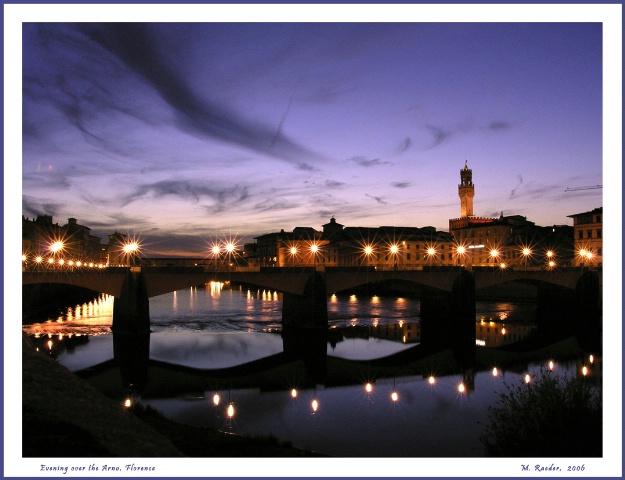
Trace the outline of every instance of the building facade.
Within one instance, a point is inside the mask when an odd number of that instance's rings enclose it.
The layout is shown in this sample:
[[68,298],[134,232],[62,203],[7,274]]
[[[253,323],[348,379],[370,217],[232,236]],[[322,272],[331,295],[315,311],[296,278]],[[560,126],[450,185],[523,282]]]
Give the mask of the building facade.
[[465,166],[460,172],[461,181],[458,187],[461,217],[449,220],[449,231],[455,242],[455,265],[468,267],[515,268],[552,268],[571,265],[573,257],[573,228],[565,225],[555,225],[551,227],[539,227],[525,217],[520,215],[504,216],[503,212],[497,218],[476,217],[473,212],[474,185],[472,181],[472,171],[465,162]]
[[602,242],[602,225],[603,221],[602,206],[589,211],[567,216],[573,218],[574,226],[574,248],[576,254],[573,261],[575,266],[601,266],[603,253]]

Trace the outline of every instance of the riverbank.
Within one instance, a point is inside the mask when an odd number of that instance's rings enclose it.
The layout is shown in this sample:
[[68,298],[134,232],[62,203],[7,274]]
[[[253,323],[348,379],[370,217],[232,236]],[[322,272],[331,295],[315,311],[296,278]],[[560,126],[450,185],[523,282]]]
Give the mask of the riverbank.
[[152,457],[295,457],[318,456],[314,453],[300,450],[279,442],[273,438],[251,438],[226,434],[213,429],[190,426],[170,421],[155,411],[138,406],[133,409],[128,409],[104,395],[44,353],[37,352],[27,336],[23,334],[22,349],[22,457]]

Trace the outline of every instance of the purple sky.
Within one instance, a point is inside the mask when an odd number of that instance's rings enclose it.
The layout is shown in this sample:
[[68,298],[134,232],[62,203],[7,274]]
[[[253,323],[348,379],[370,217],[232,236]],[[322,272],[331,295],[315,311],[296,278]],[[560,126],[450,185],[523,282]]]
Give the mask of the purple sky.
[[115,230],[142,237],[152,253],[208,255],[207,243],[230,236],[245,240],[264,233],[307,225],[318,229],[333,216],[345,226],[434,226],[447,231],[449,218],[459,217],[458,174],[467,159],[475,186],[474,213],[479,216],[523,215],[540,225],[573,224],[567,216],[602,206],[602,189],[565,192],[567,187],[602,184],[602,24],[598,23],[245,23],[143,24],[27,23],[23,24],[22,214],[29,217],[47,213],[62,225],[72,216],[104,238]]

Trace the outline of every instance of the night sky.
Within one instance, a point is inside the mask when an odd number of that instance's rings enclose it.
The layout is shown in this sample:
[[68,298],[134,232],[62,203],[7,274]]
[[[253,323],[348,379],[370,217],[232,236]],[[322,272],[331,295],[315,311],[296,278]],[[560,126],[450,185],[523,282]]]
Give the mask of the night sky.
[[22,215],[50,214],[62,225],[72,216],[105,240],[113,230],[142,238],[148,255],[205,255],[214,239],[235,237],[242,242],[265,233],[302,226],[319,229],[333,217],[345,226],[431,226],[447,231],[449,219],[460,216],[457,188],[460,170],[467,160],[475,186],[474,213],[478,216],[523,215],[540,225],[573,224],[567,216],[602,206],[602,189],[565,192],[565,188],[602,184],[602,23],[271,23],[30,23],[22,25]]
[[[573,224],[568,216],[604,205],[604,315],[611,320],[621,318],[622,278],[622,56],[621,5],[452,5],[349,6],[134,6],[122,5],[4,5],[5,143],[5,258],[14,258],[20,245],[19,194],[24,217],[50,214],[61,226],[72,216],[104,240],[116,230],[143,239],[146,255],[206,255],[213,240],[235,237],[243,242],[265,233],[309,225],[319,230],[333,215],[343,225],[373,227],[384,225],[448,228],[448,220],[459,216],[458,175],[467,160],[475,185],[474,214],[481,216],[523,215],[540,225]],[[622,324],[611,322],[604,349],[604,407],[607,418],[621,418]],[[420,471],[452,475],[519,476],[519,463],[503,459],[440,459],[424,459]],[[622,469],[620,442],[604,442],[604,459],[583,460],[591,475],[618,476]],[[373,462],[350,462],[351,474],[384,476],[414,468],[414,459]],[[39,459],[21,459],[20,441],[5,444],[4,472],[30,476],[39,468]],[[196,474],[207,466],[203,459],[174,463],[167,459],[158,464],[162,476]],[[220,463],[215,458],[208,472],[257,476],[257,462]],[[21,332],[5,321],[5,358],[20,358]],[[16,261],[5,268],[5,298],[19,298],[19,284],[6,273]],[[22,373],[7,366],[4,383],[19,392]],[[20,411],[20,395],[5,395],[5,411]],[[16,320],[19,301],[5,304],[5,318]],[[565,188],[600,184],[604,189],[565,192]],[[293,470],[275,470],[289,477]]]

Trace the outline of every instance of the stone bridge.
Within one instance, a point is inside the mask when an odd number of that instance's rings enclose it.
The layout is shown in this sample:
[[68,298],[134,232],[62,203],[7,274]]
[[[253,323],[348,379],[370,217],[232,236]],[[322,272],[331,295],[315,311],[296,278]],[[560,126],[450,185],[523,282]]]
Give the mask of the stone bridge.
[[374,283],[393,281],[407,282],[417,285],[421,291],[421,318],[435,317],[475,318],[475,290],[513,282],[520,282],[535,285],[538,290],[538,307],[572,302],[585,307],[601,305],[601,272],[580,268],[565,268],[554,270],[473,269],[469,271],[459,267],[434,267],[421,270],[380,270],[369,268],[327,267],[322,271],[316,271],[312,268],[270,268],[253,271],[208,271],[201,267],[129,267],[91,270],[39,271],[22,271],[22,285],[42,283],[59,283],[73,285],[115,296],[114,317],[136,318],[149,325],[149,298],[170,292],[215,281],[243,283],[283,293],[283,323],[306,327],[327,325],[327,295]]

